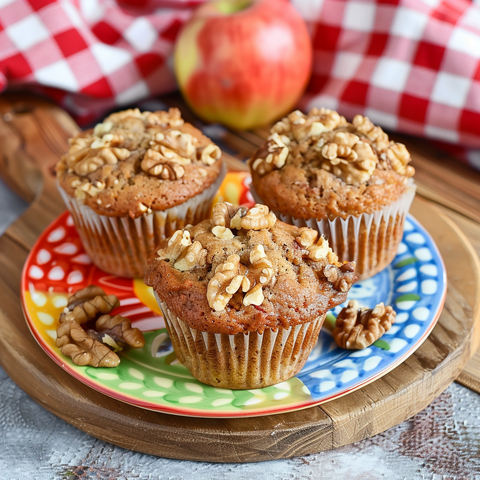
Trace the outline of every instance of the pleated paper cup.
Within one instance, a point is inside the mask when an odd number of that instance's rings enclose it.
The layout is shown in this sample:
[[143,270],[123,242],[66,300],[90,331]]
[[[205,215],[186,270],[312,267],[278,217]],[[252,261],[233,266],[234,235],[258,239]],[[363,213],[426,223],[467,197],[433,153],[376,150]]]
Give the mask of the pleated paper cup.
[[61,196],[70,212],[85,249],[95,265],[108,273],[123,277],[143,277],[146,270],[148,257],[164,239],[170,237],[177,229],[182,229],[189,224],[194,225],[209,217],[214,197],[222,182],[225,174],[223,169],[217,180],[208,188],[201,193],[191,198],[182,204],[162,211],[153,211],[135,219],[128,217],[112,217],[98,214],[88,206],[81,203],[69,195],[58,185]]
[[265,387],[285,381],[297,374],[304,365],[316,342],[326,315],[325,314],[310,322],[288,328],[266,329],[261,334],[253,332],[232,335],[206,332],[194,329],[171,312],[166,304],[155,294],[158,303],[162,311],[173,347],[180,362],[186,366],[195,378],[204,383],[212,386],[231,389],[252,389]]
[[[396,201],[370,214],[351,215],[344,219],[339,217],[333,220],[312,218],[308,219],[297,218],[274,211],[278,218],[283,222],[301,227],[309,227],[324,235],[329,242],[331,248],[338,256],[340,261],[356,261],[355,271],[360,280],[370,278],[388,266],[394,258],[403,235],[404,223],[415,195],[416,187],[412,179],[407,186],[406,192]],[[252,187],[251,192],[256,202],[264,203]]]

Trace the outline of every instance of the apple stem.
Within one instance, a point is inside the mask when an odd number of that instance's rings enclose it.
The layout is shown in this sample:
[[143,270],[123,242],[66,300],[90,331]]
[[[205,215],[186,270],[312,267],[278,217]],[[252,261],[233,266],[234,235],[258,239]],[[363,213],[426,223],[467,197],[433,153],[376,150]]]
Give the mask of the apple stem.
[[247,8],[253,3],[253,0],[219,0],[216,5],[218,10],[219,11],[224,14],[232,14],[238,12]]

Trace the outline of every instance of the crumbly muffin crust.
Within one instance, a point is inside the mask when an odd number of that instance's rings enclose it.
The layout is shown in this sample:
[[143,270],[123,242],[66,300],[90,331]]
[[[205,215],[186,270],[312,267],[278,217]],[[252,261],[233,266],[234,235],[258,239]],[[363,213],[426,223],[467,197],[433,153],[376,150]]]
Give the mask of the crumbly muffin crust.
[[323,108],[314,108],[306,115],[299,111],[293,112],[272,127],[268,141],[256,151],[249,162],[254,189],[258,195],[271,209],[296,218],[334,218],[373,212],[397,200],[405,192],[408,181],[414,174],[414,169],[409,164],[411,157],[404,145],[391,141],[381,128],[373,125],[368,118],[357,114],[351,123],[334,111]]
[[167,112],[141,112],[136,108],[112,114],[93,129],[78,134],[69,141],[70,148],[57,165],[56,170],[59,184],[70,196],[87,205],[100,215],[138,217],[153,210],[165,210],[180,204],[200,193],[214,183],[222,169],[221,150],[191,124],[184,122],[178,109],[172,108]]
[[312,321],[344,301],[351,286],[356,279],[353,263],[340,263],[325,239],[309,228],[300,228],[278,221],[265,205],[257,205],[249,210],[243,207],[237,208],[225,203],[215,205],[212,219],[176,232],[169,240],[164,242],[155,256],[151,257],[145,280],[174,314],[194,329],[215,333],[234,334],[253,331],[260,333],[267,328],[284,328]]

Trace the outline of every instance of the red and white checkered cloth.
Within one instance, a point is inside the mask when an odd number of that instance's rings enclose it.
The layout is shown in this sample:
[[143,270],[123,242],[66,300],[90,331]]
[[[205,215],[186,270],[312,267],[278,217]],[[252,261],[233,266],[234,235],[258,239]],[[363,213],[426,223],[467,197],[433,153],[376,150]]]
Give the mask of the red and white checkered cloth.
[[[465,160],[480,169],[480,6],[468,0],[290,0],[309,24],[314,48],[314,63],[312,79],[301,103],[301,107],[324,106],[336,109],[348,117],[361,112],[385,128],[449,142],[458,146]],[[0,86],[29,85],[48,94],[69,111],[82,123],[92,120],[112,107],[133,103],[143,98],[173,90],[176,85],[169,60],[177,33],[194,8],[205,0],[128,0],[0,0]]]

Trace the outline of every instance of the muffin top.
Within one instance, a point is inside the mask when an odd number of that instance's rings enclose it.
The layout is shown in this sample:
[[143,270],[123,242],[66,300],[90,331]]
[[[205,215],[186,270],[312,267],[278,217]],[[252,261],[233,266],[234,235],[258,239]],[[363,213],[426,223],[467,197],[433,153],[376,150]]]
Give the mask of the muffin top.
[[249,161],[255,191],[272,209],[295,218],[334,218],[373,212],[398,199],[406,191],[408,180],[414,175],[414,169],[409,164],[411,157],[404,145],[390,141],[386,133],[367,118],[360,115],[355,116],[351,123],[334,111],[323,108],[314,108],[306,115],[299,111],[294,111],[273,126],[266,143],[258,149]]
[[212,218],[176,232],[169,240],[165,240],[157,254],[151,257],[145,279],[146,284],[152,286],[157,294],[173,313],[192,328],[207,332],[233,334],[252,331],[261,333],[266,328],[288,327],[312,321],[346,299],[347,293],[356,279],[353,263],[339,263],[336,255],[330,248],[326,239],[315,231],[306,227],[300,228],[277,221],[275,216],[265,205],[257,205],[250,209],[243,207],[235,208],[229,203],[219,203],[214,207]]
[[57,177],[60,185],[68,194],[91,208],[98,214],[110,216],[128,216],[135,218],[153,210],[165,210],[180,204],[203,191],[214,183],[221,171],[222,163],[220,149],[191,124],[184,122],[178,109],[172,108],[167,112],[163,111],[151,112],[132,109],[112,114],[92,130],[79,133],[69,141],[69,149],[56,166]]

